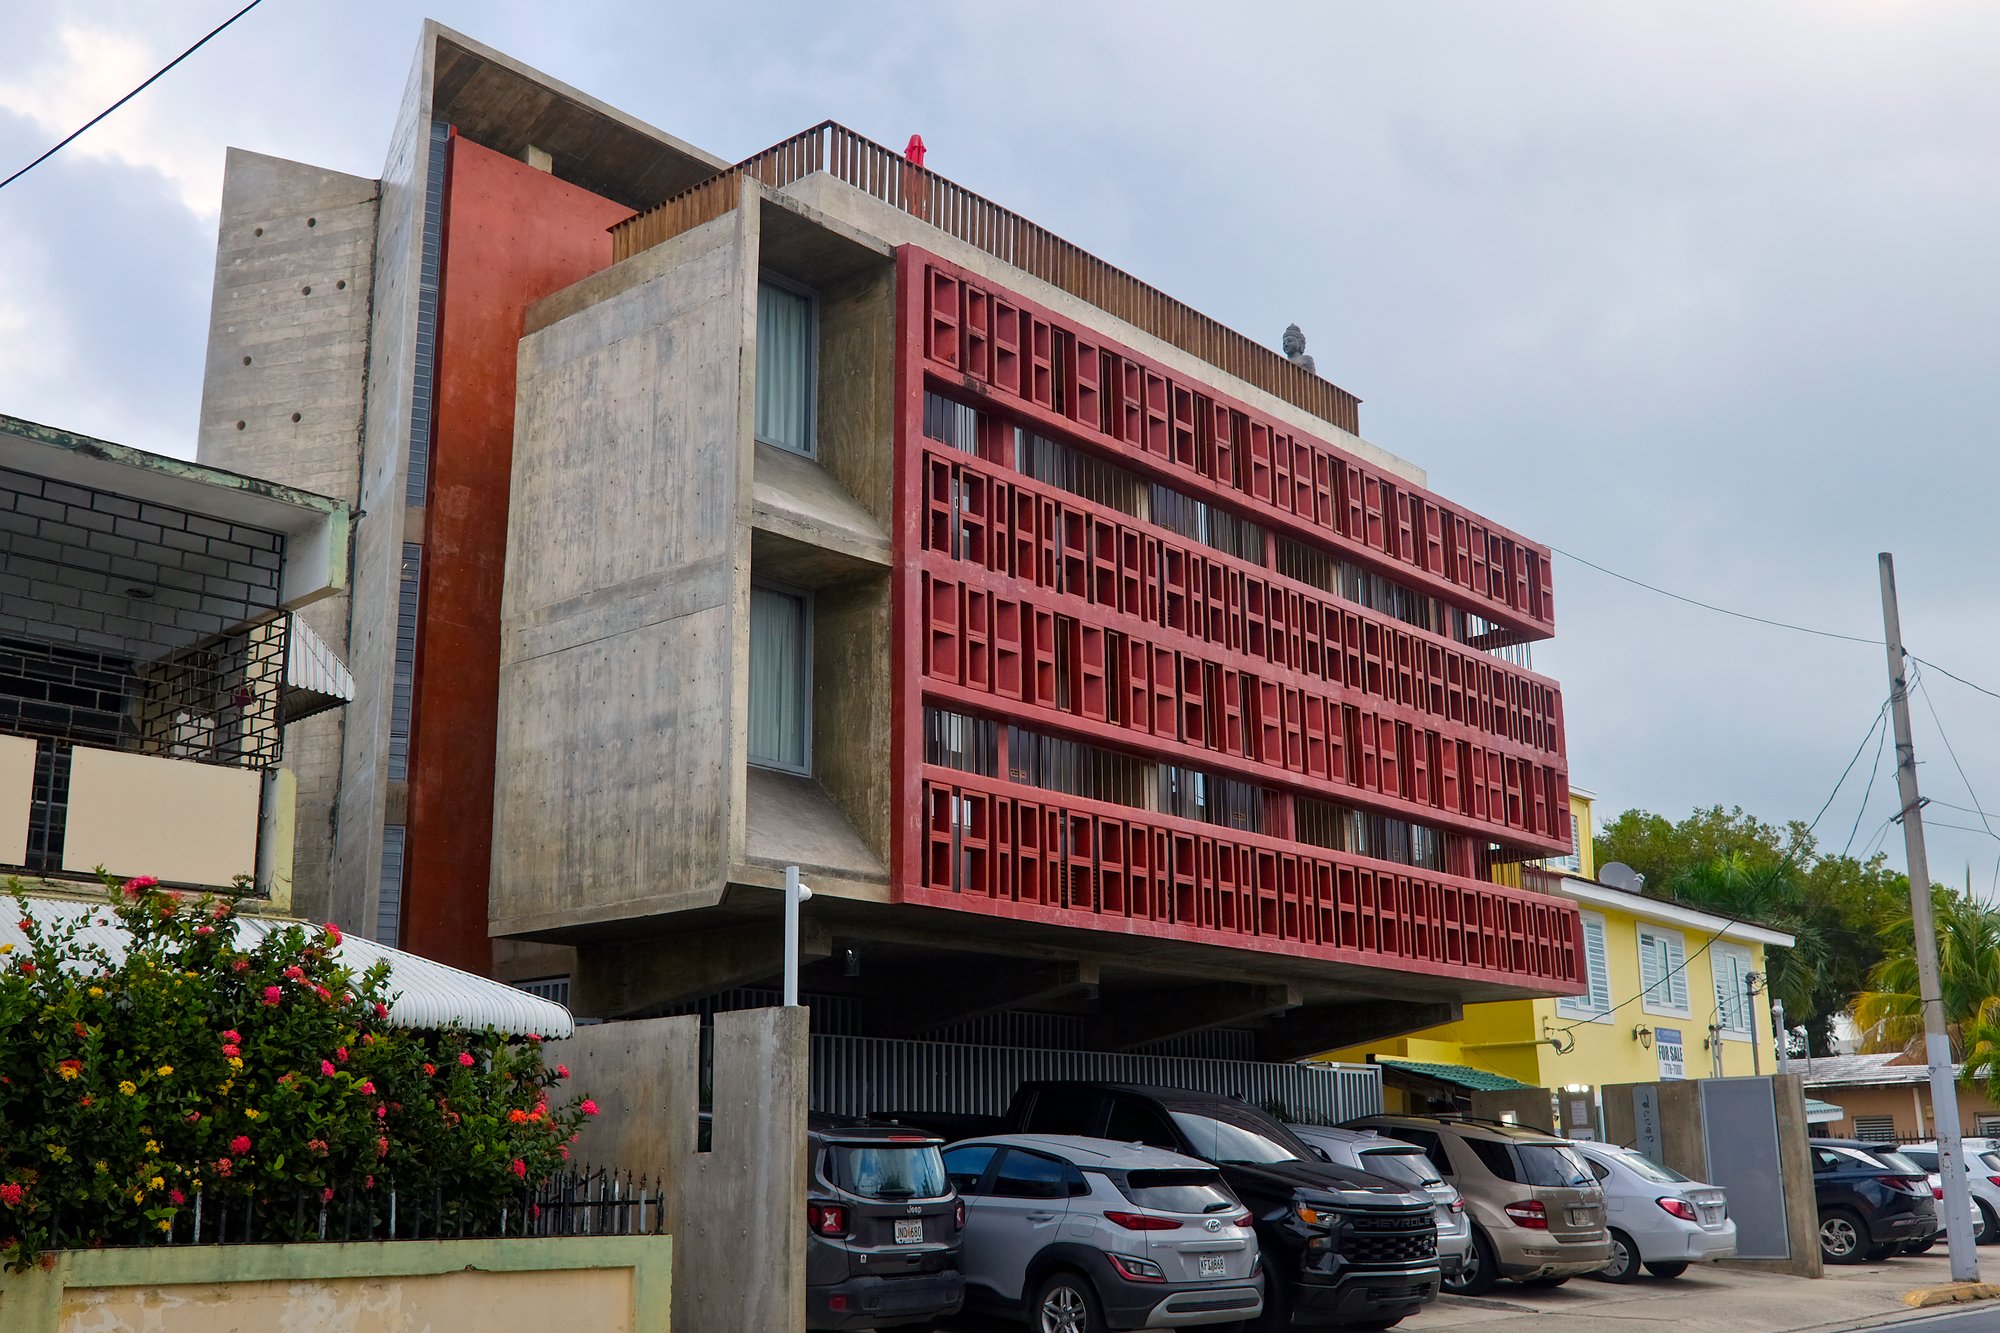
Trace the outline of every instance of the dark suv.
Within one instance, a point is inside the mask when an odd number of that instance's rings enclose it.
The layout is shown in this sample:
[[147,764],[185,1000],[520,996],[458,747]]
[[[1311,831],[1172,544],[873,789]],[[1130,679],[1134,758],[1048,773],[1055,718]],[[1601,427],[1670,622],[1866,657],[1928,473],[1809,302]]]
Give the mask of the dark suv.
[[965,1219],[964,1207],[945,1172],[938,1139],[905,1127],[816,1119],[809,1126],[807,1205],[807,1328],[818,1330],[865,1329],[926,1322],[958,1312],[964,1302],[965,1283],[959,1262]]
[[1810,1139],[1822,1256],[1828,1264],[1848,1264],[1883,1259],[1908,1246],[1919,1244],[1936,1233],[1938,1223],[1928,1177],[1921,1167],[1895,1153],[1894,1145],[1842,1139],[1816,1138]]
[[1022,1084],[1010,1106],[1005,1125],[1011,1133],[1072,1134],[1154,1146],[1210,1162],[1252,1214],[1266,1273],[1264,1312],[1251,1328],[1276,1331],[1300,1324],[1379,1329],[1392,1326],[1437,1295],[1440,1274],[1431,1201],[1381,1177],[1333,1165],[1274,1118],[1240,1100],[1204,1092],[1148,1086],[1075,1082]]

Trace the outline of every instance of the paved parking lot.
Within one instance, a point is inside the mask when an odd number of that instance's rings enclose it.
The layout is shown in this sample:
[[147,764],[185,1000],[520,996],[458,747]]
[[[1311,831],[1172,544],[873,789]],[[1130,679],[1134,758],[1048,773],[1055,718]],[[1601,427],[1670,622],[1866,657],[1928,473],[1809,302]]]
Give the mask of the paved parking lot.
[[[1682,1333],[1821,1333],[1912,1322],[1912,1333],[2000,1333],[2000,1302],[1970,1308],[1946,1322],[1933,1311],[1915,1311],[1901,1304],[1906,1290],[1948,1282],[1948,1264],[1941,1249],[1929,1255],[1829,1270],[1829,1277],[1815,1281],[1730,1267],[1698,1268],[1671,1282],[1647,1277],[1624,1287],[1580,1278],[1556,1289],[1532,1289],[1505,1283],[1489,1298],[1444,1297],[1400,1325],[1397,1333],[1440,1333],[1447,1330],[1477,1330],[1481,1333],[1601,1333],[1605,1330],[1675,1329]],[[1020,1333],[1022,1325],[966,1315],[941,1327],[938,1333]],[[1982,1276],[2000,1280],[2000,1250],[1982,1250]]]

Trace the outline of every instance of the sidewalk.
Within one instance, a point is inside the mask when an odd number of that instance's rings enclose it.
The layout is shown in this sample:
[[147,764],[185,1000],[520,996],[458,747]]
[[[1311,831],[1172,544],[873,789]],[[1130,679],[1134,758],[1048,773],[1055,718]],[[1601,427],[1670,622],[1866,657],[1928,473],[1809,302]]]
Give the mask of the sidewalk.
[[1811,1333],[1898,1322],[1939,1313],[1904,1307],[1901,1296],[1912,1288],[1943,1283],[1950,1277],[1942,1248],[1928,1255],[1827,1270],[1827,1277],[1817,1281],[1711,1265],[1694,1268],[1677,1280],[1644,1277],[1624,1287],[1580,1277],[1559,1288],[1531,1288],[1504,1283],[1486,1298],[1443,1297],[1397,1326],[1400,1333],[1441,1333],[1445,1330],[1477,1330],[1481,1333],[1595,1333],[1608,1327],[1636,1330],[1673,1328],[1685,1333]]

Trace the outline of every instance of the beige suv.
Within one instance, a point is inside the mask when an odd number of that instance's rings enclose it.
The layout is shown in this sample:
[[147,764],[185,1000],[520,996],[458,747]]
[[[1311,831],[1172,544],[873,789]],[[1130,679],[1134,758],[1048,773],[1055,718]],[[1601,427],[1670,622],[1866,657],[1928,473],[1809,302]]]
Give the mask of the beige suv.
[[1603,1268],[1612,1255],[1602,1191],[1590,1169],[1563,1139],[1538,1129],[1467,1118],[1384,1115],[1349,1122],[1347,1128],[1366,1128],[1420,1146],[1449,1183],[1458,1187],[1473,1223],[1473,1250],[1461,1275],[1445,1284],[1452,1292],[1474,1295],[1486,1292],[1501,1278],[1550,1287]]

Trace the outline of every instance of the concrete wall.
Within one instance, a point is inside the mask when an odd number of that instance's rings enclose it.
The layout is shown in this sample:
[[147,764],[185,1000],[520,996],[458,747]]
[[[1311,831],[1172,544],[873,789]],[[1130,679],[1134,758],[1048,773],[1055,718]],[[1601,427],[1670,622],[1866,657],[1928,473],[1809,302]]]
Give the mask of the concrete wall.
[[668,1235],[178,1247],[69,1252],[54,1257],[52,1267],[0,1275],[0,1327],[12,1333],[95,1333],[143,1329],[150,1333],[211,1333],[215,1330],[339,1329],[346,1333],[398,1333],[410,1329],[478,1328],[483,1333],[544,1333],[553,1328],[587,1328],[593,1333],[649,1333],[670,1328],[673,1241]]
[[[227,154],[197,451],[200,462],[347,500],[356,501],[378,192],[377,182],[233,148]],[[315,920],[330,916],[329,872],[345,710],[332,710],[286,728],[284,762],[298,779],[297,835],[292,871],[296,909]],[[349,600],[342,591],[301,611],[302,618],[338,653],[346,657]]]
[[502,627],[490,928],[494,934],[525,933],[673,911],[717,902],[741,831],[749,557],[751,326],[756,282],[756,211],[751,207],[717,220],[558,294],[530,313],[521,351]]
[[552,1044],[550,1059],[570,1065],[575,1086],[589,1092],[602,1108],[573,1151],[578,1159],[647,1170],[668,1182],[667,1228],[675,1237],[674,1328],[689,1333],[792,1333],[803,1328],[808,1037],[805,1008],[721,1012],[714,1019],[712,1151],[696,1152],[700,1095],[700,1019],[688,1016],[579,1027],[576,1037]]

